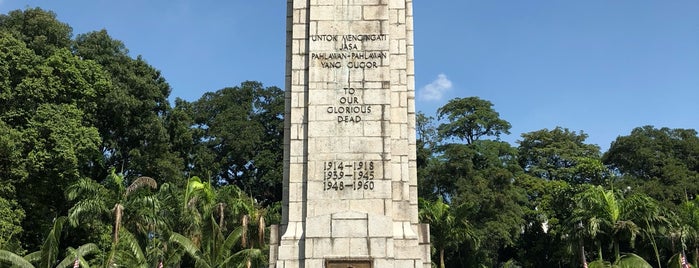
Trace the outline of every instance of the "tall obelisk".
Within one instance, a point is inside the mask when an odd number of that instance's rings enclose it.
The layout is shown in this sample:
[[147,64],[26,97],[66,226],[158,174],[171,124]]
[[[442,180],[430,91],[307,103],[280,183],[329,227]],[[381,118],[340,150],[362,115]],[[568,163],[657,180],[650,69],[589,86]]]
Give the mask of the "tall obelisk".
[[418,223],[414,89],[414,72],[412,0],[288,0],[285,133],[284,162],[284,189],[282,224],[272,230],[270,266],[279,268],[312,267],[377,267],[430,267],[429,227]]

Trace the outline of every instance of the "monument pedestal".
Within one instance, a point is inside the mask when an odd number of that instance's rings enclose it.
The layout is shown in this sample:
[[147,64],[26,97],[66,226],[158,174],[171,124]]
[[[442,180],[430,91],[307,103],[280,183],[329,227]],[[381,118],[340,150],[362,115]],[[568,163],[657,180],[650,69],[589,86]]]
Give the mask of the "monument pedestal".
[[418,224],[414,86],[412,0],[288,0],[287,58],[284,165],[284,187],[282,225],[273,229],[270,254],[270,267],[356,267],[430,267],[429,227]]

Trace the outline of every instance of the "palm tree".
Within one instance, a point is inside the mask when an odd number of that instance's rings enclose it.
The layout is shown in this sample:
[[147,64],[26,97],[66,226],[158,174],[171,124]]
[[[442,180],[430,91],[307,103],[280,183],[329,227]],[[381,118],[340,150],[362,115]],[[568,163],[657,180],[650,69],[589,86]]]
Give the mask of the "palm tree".
[[[594,186],[586,189],[575,197],[577,206],[573,211],[572,222],[581,222],[590,238],[594,239],[598,248],[598,261],[603,263],[602,244],[602,236],[606,235],[612,242],[615,263],[637,261],[636,257],[641,258],[633,254],[626,254],[623,258],[619,250],[619,246],[622,239],[628,239],[631,246],[634,244],[636,237],[644,231],[640,226],[647,227],[653,223],[661,221],[660,209],[656,207],[650,198],[642,195],[635,195],[625,199],[612,190],[605,190],[600,186]],[[647,226],[637,224],[634,220],[642,222]],[[651,231],[646,230],[651,235]]]
[[[156,198],[150,195],[137,195],[138,190],[147,187],[154,189],[158,187],[155,180],[149,177],[138,177],[126,187],[126,181],[122,175],[116,174],[113,168],[103,185],[85,177],[69,187],[66,191],[69,201],[80,199],[69,211],[68,218],[72,226],[78,226],[81,219],[99,217],[108,213],[112,221],[112,244],[108,260],[104,264],[108,266],[113,262],[116,247],[119,243],[119,236],[123,223],[129,221],[132,225],[131,230],[135,230],[146,235],[157,222],[156,214],[158,203]],[[135,212],[128,215],[124,214],[129,208]],[[107,207],[112,207],[111,212]]]
[[688,249],[694,253],[692,262],[695,266],[699,264],[699,202],[698,198],[693,200],[687,200],[681,204],[680,203],[678,214],[678,224],[677,229],[674,233],[679,233],[680,244],[683,250]]
[[24,258],[33,263],[38,263],[37,267],[50,268],[54,266],[58,257],[59,247],[62,230],[64,225],[66,221],[66,217],[62,216],[55,219],[54,222],[53,227],[46,238],[39,251],[28,254],[28,255]]
[[67,248],[67,253],[65,257],[56,267],[73,267],[76,259],[78,260],[81,267],[89,267],[88,262],[85,258],[85,256],[97,253],[101,251],[98,246],[92,243],[88,243],[77,248],[77,249],[70,247]]
[[94,253],[99,252],[99,248],[95,244],[89,243],[81,246],[76,249],[68,246],[66,257],[59,263],[57,262],[59,249],[60,240],[64,225],[67,219],[64,215],[55,219],[51,230],[44,241],[39,251],[34,252],[22,257],[11,252],[0,249],[0,264],[7,263],[13,267],[26,268],[41,268],[64,267],[73,264],[76,258],[79,258],[81,267],[89,267],[84,257]]
[[[260,208],[253,199],[247,196],[236,186],[230,185],[215,190],[209,182],[203,182],[199,177],[193,177],[188,181],[183,204],[184,214],[189,220],[190,224],[185,230],[186,235],[171,233],[170,240],[178,244],[195,260],[197,267],[219,267],[234,263],[250,267],[254,264],[264,263],[266,259],[264,255],[265,227],[265,210]],[[228,233],[228,227],[232,224],[225,219],[237,217],[240,219],[239,224]]]
[[[457,213],[447,204],[440,198],[436,201],[432,202],[419,198],[419,217],[421,221],[429,224],[432,244],[438,252],[439,256],[439,264],[440,268],[445,268],[444,254],[446,249],[456,247],[465,240],[467,240],[477,246],[480,241],[473,229],[462,213]],[[459,206],[456,210],[463,210],[466,206]]]
[[659,203],[654,199],[648,196],[641,194],[635,194],[624,199],[624,205],[623,210],[628,212],[628,218],[633,219],[637,222],[640,228],[643,238],[649,242],[653,249],[658,267],[662,267],[661,263],[661,259],[656,239],[656,237],[665,236],[664,232],[670,228],[671,224],[670,220],[665,214]]

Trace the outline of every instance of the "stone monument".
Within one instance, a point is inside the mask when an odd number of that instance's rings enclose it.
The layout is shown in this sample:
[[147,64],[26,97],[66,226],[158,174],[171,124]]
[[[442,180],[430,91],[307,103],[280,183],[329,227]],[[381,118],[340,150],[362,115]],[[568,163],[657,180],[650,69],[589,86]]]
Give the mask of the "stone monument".
[[281,225],[272,227],[270,250],[270,267],[382,268],[431,267],[428,225],[418,223],[414,89],[414,72],[412,0],[287,0],[287,44],[283,211]]

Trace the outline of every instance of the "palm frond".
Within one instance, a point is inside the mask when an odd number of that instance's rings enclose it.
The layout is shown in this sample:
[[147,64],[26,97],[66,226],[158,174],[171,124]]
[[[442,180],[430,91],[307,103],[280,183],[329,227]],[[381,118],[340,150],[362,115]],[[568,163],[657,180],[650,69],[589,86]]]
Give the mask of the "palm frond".
[[79,260],[81,267],[85,267],[89,268],[89,263],[83,257],[100,252],[99,247],[95,244],[89,243],[81,246],[76,249],[68,246],[67,251],[66,257],[56,266],[60,268],[65,267],[72,267],[77,256]]
[[0,264],[6,263],[12,265],[12,267],[25,268],[34,268],[34,267],[29,261],[22,257],[12,252],[4,250],[0,250]]
[[200,253],[199,249],[191,240],[184,236],[178,233],[173,232],[170,237],[170,241],[178,245],[184,249],[189,255],[196,259],[196,258],[200,258],[201,253]]
[[139,189],[147,186],[151,188],[152,189],[157,189],[157,183],[154,178],[143,176],[136,179],[127,187],[125,192],[125,196],[127,196],[131,193]]
[[52,228],[42,246],[41,247],[41,256],[40,267],[51,268],[55,264],[58,257],[59,246],[60,242],[61,235],[64,225],[67,220],[67,217],[63,216],[55,219],[53,228]]
[[629,253],[622,255],[621,258],[614,263],[615,267],[624,268],[652,268],[652,267],[649,263],[639,256],[635,254],[631,253]]
[[125,230],[122,234],[123,239],[122,240],[126,247],[135,259],[139,260],[139,263],[143,263],[146,259],[141,247],[135,237],[130,232],[126,231]]
[[89,215],[91,217],[98,215],[103,215],[109,212],[103,200],[95,199],[84,199],[75,204],[69,211],[68,216],[69,221],[72,227],[79,226],[81,218],[85,218],[85,215]]
[[247,267],[247,263],[264,264],[266,259],[264,252],[260,249],[252,248],[254,249],[244,249],[235,253],[224,261],[227,265],[231,261],[235,262],[237,268],[242,268]]
[[33,252],[24,256],[24,259],[33,264],[39,263],[41,260],[41,251],[37,251]]
[[588,264],[588,268],[612,268],[612,266],[610,262],[600,260],[596,260],[596,261],[591,262]]
[[239,226],[230,233],[226,238],[221,249],[226,251],[231,252],[240,239],[241,241],[243,230],[242,226]]
[[68,200],[72,201],[82,196],[99,196],[105,190],[104,186],[91,179],[87,178],[82,178],[75,183],[70,185],[66,190],[66,195]]
[[170,237],[170,241],[178,245],[183,248],[186,253],[191,257],[195,259],[195,267],[210,268],[211,266],[208,261],[196,245],[196,244],[186,237],[178,233],[173,232]]

